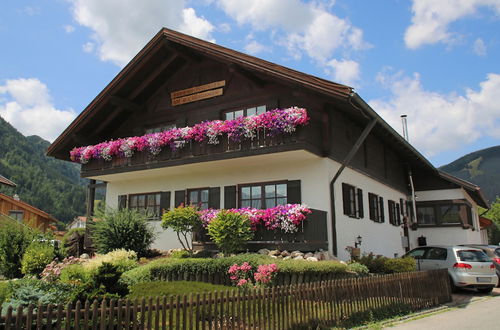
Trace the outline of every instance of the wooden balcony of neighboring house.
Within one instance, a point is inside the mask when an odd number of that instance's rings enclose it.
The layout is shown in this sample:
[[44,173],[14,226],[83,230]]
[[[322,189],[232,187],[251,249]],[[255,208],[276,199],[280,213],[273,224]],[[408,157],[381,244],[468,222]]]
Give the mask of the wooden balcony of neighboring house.
[[[306,219],[302,222],[298,231],[294,233],[287,233],[281,230],[268,230],[260,227],[255,233],[254,238],[248,242],[245,249],[249,251],[257,251],[262,248],[295,251],[293,250],[306,251],[316,251],[320,249],[328,250],[327,223],[327,212],[315,209],[311,209],[312,213],[308,215]],[[193,234],[193,248],[196,250],[217,250],[216,245],[212,242],[207,234],[205,229]]]
[[271,136],[263,130],[259,130],[255,139],[244,139],[239,142],[232,141],[226,136],[220,137],[218,144],[209,144],[205,142],[189,142],[182,148],[173,151],[168,147],[164,147],[158,155],[153,155],[148,151],[136,152],[131,158],[113,158],[110,162],[102,159],[93,159],[82,165],[81,174],[85,177],[157,168],[203,162],[273,153],[295,150],[306,150],[321,155],[320,144],[320,130],[315,130],[312,124],[304,127],[299,127],[293,132]]

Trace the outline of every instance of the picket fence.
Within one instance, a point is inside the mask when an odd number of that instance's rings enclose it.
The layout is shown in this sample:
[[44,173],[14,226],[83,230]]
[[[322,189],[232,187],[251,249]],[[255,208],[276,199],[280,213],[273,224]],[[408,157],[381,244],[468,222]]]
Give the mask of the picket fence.
[[143,299],[139,301],[123,300],[107,300],[64,305],[32,306],[13,310],[10,306],[1,312],[0,327],[6,329],[255,329],[289,329],[321,325],[330,326],[339,325],[351,319],[362,319],[373,313],[394,309],[410,312],[451,301],[451,292],[447,270],[431,270],[371,277],[342,279],[306,284],[273,287],[246,291],[232,290],[181,296]]

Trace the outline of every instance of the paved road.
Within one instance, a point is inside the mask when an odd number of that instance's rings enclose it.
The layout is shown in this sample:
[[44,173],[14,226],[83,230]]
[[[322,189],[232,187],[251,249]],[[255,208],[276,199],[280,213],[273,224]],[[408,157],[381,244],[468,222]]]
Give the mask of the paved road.
[[460,307],[434,315],[420,319],[403,323],[386,329],[421,330],[431,330],[435,329],[442,330],[472,329],[477,330],[488,329],[500,329],[499,310],[500,312],[500,296],[495,296],[490,298],[486,297],[469,303]]

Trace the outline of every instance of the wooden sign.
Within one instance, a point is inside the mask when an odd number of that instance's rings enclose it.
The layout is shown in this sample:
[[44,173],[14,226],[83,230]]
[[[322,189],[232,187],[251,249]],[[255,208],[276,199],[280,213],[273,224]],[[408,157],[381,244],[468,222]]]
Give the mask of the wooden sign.
[[223,81],[219,81],[207,84],[186,89],[177,91],[171,93],[171,98],[172,106],[176,106],[197,101],[223,95],[223,88],[221,88],[225,86],[225,80],[221,80]]

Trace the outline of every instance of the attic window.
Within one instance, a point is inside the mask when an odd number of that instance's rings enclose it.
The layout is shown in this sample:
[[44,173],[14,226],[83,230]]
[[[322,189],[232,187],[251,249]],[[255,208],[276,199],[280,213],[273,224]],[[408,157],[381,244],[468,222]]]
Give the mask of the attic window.
[[224,114],[224,119],[227,120],[233,120],[241,117],[245,117],[250,116],[259,115],[266,112],[266,105],[261,105],[259,106],[253,107],[226,112]]

